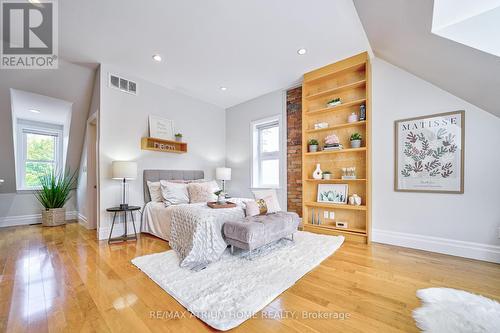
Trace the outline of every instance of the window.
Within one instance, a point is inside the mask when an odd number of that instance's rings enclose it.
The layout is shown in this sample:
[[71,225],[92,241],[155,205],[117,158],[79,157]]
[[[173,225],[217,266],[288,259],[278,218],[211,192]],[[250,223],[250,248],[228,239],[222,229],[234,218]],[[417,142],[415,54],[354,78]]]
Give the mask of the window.
[[280,125],[279,116],[252,123],[253,143],[252,183],[252,187],[257,188],[276,188],[280,186],[280,175],[281,155],[280,148],[281,144],[280,135]]
[[62,169],[62,126],[23,120],[18,120],[17,157],[18,161],[17,166],[18,189],[25,190],[35,189],[39,187],[39,177],[53,170],[58,171]]

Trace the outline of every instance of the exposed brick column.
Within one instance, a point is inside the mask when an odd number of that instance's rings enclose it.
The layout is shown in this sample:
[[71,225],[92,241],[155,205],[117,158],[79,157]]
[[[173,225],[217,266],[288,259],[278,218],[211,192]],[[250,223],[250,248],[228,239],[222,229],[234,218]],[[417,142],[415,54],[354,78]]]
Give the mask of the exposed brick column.
[[298,87],[287,91],[287,177],[287,197],[288,211],[292,211],[297,213],[302,217],[302,132],[302,87]]

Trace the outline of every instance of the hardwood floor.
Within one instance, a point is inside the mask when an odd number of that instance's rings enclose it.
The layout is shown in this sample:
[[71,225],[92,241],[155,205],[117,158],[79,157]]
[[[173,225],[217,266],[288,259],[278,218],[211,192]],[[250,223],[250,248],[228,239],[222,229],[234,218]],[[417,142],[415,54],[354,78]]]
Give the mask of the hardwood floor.
[[[61,331],[132,332],[200,332],[215,331],[197,319],[190,316],[183,307],[129,262],[133,257],[168,250],[166,242],[145,234],[136,242],[111,245],[96,241],[95,231],[89,231],[75,223],[60,227],[46,228],[39,226],[16,227],[0,229],[0,332],[57,332]],[[260,313],[237,328],[232,332],[418,332],[411,315],[412,310],[420,305],[415,293],[417,289],[435,286],[444,286],[462,289],[500,300],[500,265],[390,246],[375,244],[370,246],[346,243],[332,256],[272,302]],[[346,319],[314,319],[316,315],[330,316],[335,313],[348,315]]]

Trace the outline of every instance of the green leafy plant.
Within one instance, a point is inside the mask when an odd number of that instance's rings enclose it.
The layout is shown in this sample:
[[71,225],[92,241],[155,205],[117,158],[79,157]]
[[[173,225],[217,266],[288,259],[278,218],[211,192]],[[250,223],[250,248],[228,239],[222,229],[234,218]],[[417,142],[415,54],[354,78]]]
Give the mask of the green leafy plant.
[[308,141],[308,145],[319,145],[318,139],[317,141],[316,139],[312,139]]
[[331,172],[329,171],[323,171],[322,174],[324,175],[331,174]]
[[39,177],[41,189],[35,191],[35,196],[45,209],[47,210],[55,208],[62,208],[71,197],[70,192],[76,187],[77,179],[77,172],[72,173],[68,171],[67,173],[51,171],[50,171]]
[[217,190],[219,191],[215,191],[214,193],[217,197],[218,196],[222,193],[223,193],[223,190]]
[[342,100],[339,98],[335,98],[327,102],[327,104],[336,103],[340,102]]
[[350,138],[350,141],[357,140],[362,140],[362,136],[361,134],[356,132],[357,133],[353,133]]
[[182,136],[182,133],[176,133],[174,136],[177,138],[182,138],[183,134]]

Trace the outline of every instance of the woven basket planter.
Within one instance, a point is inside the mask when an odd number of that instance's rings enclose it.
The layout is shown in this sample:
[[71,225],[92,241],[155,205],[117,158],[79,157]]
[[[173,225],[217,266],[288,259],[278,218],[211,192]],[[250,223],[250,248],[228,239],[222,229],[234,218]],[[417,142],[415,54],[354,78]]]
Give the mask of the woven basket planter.
[[65,215],[66,209],[64,208],[54,208],[56,209],[51,209],[42,211],[42,225],[45,226],[57,226],[62,225],[66,223]]

